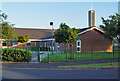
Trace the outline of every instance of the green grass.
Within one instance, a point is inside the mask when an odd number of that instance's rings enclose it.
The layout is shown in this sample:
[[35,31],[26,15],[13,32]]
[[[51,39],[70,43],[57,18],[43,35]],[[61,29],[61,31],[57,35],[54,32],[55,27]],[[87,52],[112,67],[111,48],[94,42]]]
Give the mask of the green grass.
[[72,59],[69,58],[71,58],[69,53],[57,53],[51,54],[46,57],[41,61],[44,62],[63,62],[68,61],[66,62],[75,61],[83,61],[87,60],[85,61],[91,60],[95,60],[108,59],[119,58],[118,55],[120,53],[120,49],[118,52],[117,49],[114,53],[114,54],[113,56],[113,52],[93,52],[95,53],[89,52],[84,52],[76,53],[72,53]]
[[120,63],[120,62],[111,62],[109,63],[103,63],[91,64],[79,65],[66,66],[57,66],[60,67],[111,67],[118,66],[118,63]]

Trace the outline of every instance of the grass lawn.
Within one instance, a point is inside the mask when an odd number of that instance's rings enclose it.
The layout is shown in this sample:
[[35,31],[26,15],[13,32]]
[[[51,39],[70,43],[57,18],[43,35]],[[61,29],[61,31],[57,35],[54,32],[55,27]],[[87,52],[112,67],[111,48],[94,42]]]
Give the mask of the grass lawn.
[[103,63],[91,64],[79,65],[66,66],[57,66],[60,67],[112,67],[119,66],[118,63],[120,63],[120,62],[112,62],[108,63]]
[[43,62],[63,62],[68,61],[66,62],[73,61],[83,61],[87,60],[85,61],[90,60],[96,60],[107,59],[120,58],[119,56],[118,58],[118,54],[120,53],[120,49],[119,51],[115,51],[113,56],[113,52],[86,52],[72,53],[71,57],[69,53],[57,53],[51,54],[46,57],[41,61]]

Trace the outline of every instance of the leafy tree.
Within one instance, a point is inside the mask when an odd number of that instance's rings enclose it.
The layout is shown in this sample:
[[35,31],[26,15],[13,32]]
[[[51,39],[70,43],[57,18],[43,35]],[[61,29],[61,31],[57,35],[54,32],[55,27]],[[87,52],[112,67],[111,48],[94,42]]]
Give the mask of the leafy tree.
[[1,20],[0,27],[2,31],[1,30],[0,34],[3,34],[1,35],[3,40],[4,38],[8,43],[8,47],[10,43],[10,41],[14,39],[15,40],[17,40],[17,35],[14,31],[14,27],[13,29],[14,24],[10,24],[9,22],[5,22],[5,20],[6,20],[8,16],[4,13],[0,11],[1,12],[0,19]]
[[117,39],[120,43],[120,37],[119,39],[120,35],[120,15],[116,13],[114,14],[116,15],[111,15],[108,17],[110,18],[105,20],[102,16],[102,21],[104,25],[100,25],[100,27],[104,30],[105,34],[106,37],[111,39],[116,38],[117,38]]
[[12,26],[14,25],[11,25],[7,22],[3,22],[2,25],[2,37],[3,39],[7,39],[11,40],[12,39],[16,39],[17,37],[17,36],[14,31],[14,28]]
[[80,29],[81,28],[77,29],[75,27],[71,29],[73,29],[73,31],[77,31],[75,32],[80,33]]
[[8,16],[3,12],[2,11],[1,9],[0,11],[0,21],[2,21],[6,20]]
[[7,19],[7,15],[6,14],[1,11],[3,10],[0,10],[0,39],[2,36],[2,22]]
[[[67,44],[71,42],[75,42],[78,36],[77,37],[77,33],[75,29],[73,32],[73,29],[72,29],[67,25],[65,23],[61,23],[59,29],[58,29],[54,32],[54,36],[52,37],[54,37],[56,42],[60,43],[64,43]],[[72,46],[73,45],[70,45],[70,50]],[[72,57],[71,53],[70,52],[70,57]]]
[[18,38],[18,42],[24,43],[28,41],[29,41],[29,35],[19,35]]
[[15,32],[13,26],[12,28],[13,24],[12,25],[7,22],[3,22],[2,25],[2,39],[5,39],[8,43],[8,47],[10,45],[10,41],[14,41],[12,40],[17,41],[17,34]]
[[61,23],[60,26],[61,27],[54,32],[54,36],[52,37],[54,37],[56,42],[61,43],[65,43],[66,44],[71,42],[75,42],[77,38],[77,32],[76,31],[72,31],[74,30],[72,29],[64,23]]

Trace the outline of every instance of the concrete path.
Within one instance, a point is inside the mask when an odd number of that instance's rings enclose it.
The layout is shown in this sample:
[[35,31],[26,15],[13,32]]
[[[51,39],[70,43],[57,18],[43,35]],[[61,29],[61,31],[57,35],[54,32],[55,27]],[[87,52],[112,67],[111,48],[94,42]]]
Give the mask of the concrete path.
[[[38,62],[38,53],[37,52],[34,52],[32,54],[31,62]],[[48,54],[47,52],[40,52],[40,63],[43,58],[45,58]],[[50,54],[50,53],[49,53]]]
[[13,68],[11,67],[15,68],[13,67],[18,68],[50,68],[48,69],[53,68],[58,68],[58,66],[62,66],[75,65],[86,64],[90,64],[101,63],[114,62],[118,62],[119,61],[120,63],[120,59],[112,59],[108,60],[100,60],[90,61],[86,61],[74,62],[70,62],[56,63],[40,63],[42,62],[38,63],[8,63],[10,64],[4,63],[1,65],[4,67],[10,67]]
[[[52,51],[47,52],[49,51],[40,51],[40,63],[42,60],[43,59],[49,55],[47,54],[51,54],[52,52]],[[36,62],[37,64],[38,60],[38,52],[33,51],[32,53],[32,57],[31,62]],[[53,53],[62,53],[59,51],[54,51]]]

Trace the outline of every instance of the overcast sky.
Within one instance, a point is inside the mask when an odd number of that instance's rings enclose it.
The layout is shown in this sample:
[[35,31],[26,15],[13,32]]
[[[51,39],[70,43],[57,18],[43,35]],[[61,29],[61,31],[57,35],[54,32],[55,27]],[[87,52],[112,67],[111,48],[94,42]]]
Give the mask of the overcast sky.
[[49,28],[50,30],[49,22],[52,21],[53,21],[54,25],[54,28],[59,28],[60,23],[65,23],[71,27],[72,28],[74,27],[79,28],[88,27],[88,12],[91,8],[91,3],[92,5],[92,9],[95,10],[95,14],[96,18],[95,17],[96,25],[96,26],[100,26],[98,25],[102,24],[101,19],[101,17],[108,18],[109,15],[112,15],[118,12],[118,2],[3,2],[2,5],[2,9],[8,16],[7,22],[8,21],[16,25],[15,26],[15,27],[19,27],[40,28]]

